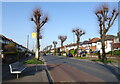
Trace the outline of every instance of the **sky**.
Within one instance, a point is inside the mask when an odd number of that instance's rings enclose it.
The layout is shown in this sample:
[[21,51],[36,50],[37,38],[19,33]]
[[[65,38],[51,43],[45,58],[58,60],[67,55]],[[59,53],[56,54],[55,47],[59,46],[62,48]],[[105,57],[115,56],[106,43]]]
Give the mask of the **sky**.
[[[65,35],[67,36],[67,40],[64,43],[64,45],[68,44],[73,43],[77,40],[76,39],[71,30],[77,27],[78,27],[86,32],[86,34],[81,37],[81,41],[88,40],[89,38],[100,37],[99,34],[99,28],[97,18],[95,14],[94,13],[96,9],[97,8],[104,3],[92,2],[2,2],[2,34],[7,37],[22,45],[27,46],[27,35],[29,35],[29,48],[30,50],[35,49],[36,39],[33,39],[31,35],[33,31],[34,33],[35,31],[35,26],[34,22],[30,21],[30,17],[31,18],[33,14],[33,10],[36,8],[40,8],[42,12],[43,15],[47,15],[49,18],[48,22],[43,26],[42,31],[43,38],[44,39],[40,40],[41,45],[41,49],[42,49],[48,45],[51,45],[53,41],[57,41],[58,42],[57,47],[61,46],[60,45],[60,41],[58,38],[59,35]],[[116,35],[117,35],[118,29],[118,19],[117,19],[114,24],[111,28],[107,34]],[[116,2],[107,2],[110,8],[118,8],[118,3]]]

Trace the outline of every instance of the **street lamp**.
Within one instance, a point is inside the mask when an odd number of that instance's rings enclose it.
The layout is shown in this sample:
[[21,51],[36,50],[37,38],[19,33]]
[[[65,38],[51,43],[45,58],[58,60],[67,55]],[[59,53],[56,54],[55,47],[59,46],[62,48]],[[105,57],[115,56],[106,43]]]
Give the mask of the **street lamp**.
[[33,32],[32,34],[32,38],[36,38],[36,50],[35,54],[36,62],[36,72],[37,70],[37,64],[38,54],[39,52],[37,46],[37,39],[36,34],[37,36],[36,32]]

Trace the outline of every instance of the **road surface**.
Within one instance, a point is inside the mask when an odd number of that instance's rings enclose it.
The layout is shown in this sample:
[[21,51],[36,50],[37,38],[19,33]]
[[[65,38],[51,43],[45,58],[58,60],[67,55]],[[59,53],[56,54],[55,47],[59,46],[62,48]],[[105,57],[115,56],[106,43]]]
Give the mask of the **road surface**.
[[43,56],[47,65],[49,71],[51,75],[54,82],[90,82],[88,83],[93,82],[118,82],[120,79],[120,74],[118,74],[118,70],[120,70],[119,68],[107,65],[100,64],[93,62],[92,62],[81,60],[70,58],[65,57],[61,57],[49,55],[45,56]]

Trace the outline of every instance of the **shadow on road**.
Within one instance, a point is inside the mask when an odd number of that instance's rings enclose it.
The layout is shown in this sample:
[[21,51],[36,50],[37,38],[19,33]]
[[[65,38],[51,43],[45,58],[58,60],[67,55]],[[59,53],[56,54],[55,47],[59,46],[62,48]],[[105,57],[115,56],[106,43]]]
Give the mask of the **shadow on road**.
[[98,64],[103,67],[109,71],[116,77],[119,82],[120,79],[120,68],[119,68],[115,66],[111,66],[106,63],[101,64],[97,63]]

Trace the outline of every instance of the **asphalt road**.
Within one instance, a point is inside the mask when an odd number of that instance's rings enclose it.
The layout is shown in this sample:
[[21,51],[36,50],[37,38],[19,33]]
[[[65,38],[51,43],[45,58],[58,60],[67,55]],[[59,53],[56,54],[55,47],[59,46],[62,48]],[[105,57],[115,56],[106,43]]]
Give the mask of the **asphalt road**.
[[120,72],[120,69],[116,67],[107,65],[105,64],[100,64],[92,62],[86,61],[75,59],[65,57],[61,57],[49,55],[45,56],[43,56],[45,60],[45,61],[47,64],[48,69],[51,75],[53,80],[55,81],[53,82],[118,82],[120,79],[120,73],[118,73],[118,69]]

